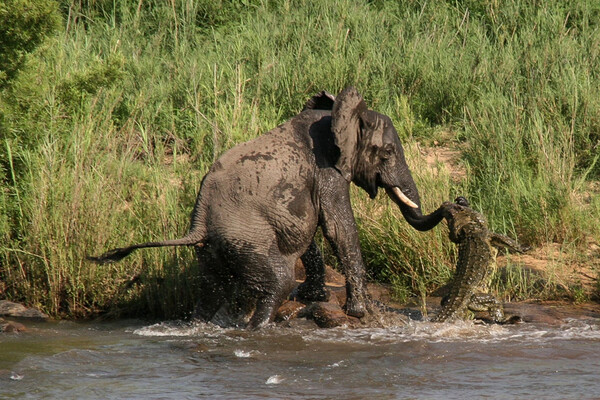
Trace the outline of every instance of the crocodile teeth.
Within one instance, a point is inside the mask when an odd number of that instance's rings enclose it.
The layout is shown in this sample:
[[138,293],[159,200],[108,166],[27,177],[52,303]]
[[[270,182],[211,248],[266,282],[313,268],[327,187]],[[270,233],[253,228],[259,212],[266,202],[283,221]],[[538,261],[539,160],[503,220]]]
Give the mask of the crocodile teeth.
[[418,208],[420,207],[411,200],[397,187],[392,187],[391,190],[397,198],[399,200],[403,203],[410,207],[414,208]]

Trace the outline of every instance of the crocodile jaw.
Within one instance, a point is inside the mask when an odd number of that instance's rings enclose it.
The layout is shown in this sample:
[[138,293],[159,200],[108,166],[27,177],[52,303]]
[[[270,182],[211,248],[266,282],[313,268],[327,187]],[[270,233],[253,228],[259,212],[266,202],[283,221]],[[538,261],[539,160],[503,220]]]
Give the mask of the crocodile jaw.
[[418,209],[419,207],[418,205],[411,200],[401,191],[399,187],[395,187],[391,188],[390,192],[393,193],[397,200],[401,201],[403,203],[412,208]]

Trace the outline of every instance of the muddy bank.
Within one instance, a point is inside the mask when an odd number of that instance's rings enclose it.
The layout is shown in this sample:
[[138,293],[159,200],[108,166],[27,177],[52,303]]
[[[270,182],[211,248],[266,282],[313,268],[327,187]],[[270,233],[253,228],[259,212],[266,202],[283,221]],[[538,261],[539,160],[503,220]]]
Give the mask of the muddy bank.
[[[518,302],[504,302],[504,310],[506,315],[516,315],[520,317],[522,323],[537,323],[555,325],[559,325],[570,319],[588,319],[593,318],[600,319],[600,303],[593,302],[589,302],[577,304],[565,301],[548,301],[527,300]],[[432,296],[427,298],[427,316],[423,317],[422,306],[414,304],[402,305],[396,305],[396,309],[408,315],[410,315],[411,319],[420,320],[433,315],[441,309],[441,297]]]
[[[530,323],[554,325],[560,325],[569,320],[588,319],[592,318],[600,319],[600,304],[592,302],[578,304],[562,301],[546,301],[526,300],[528,301],[504,303],[504,311],[507,316],[518,316],[521,323]],[[377,287],[377,290],[369,292],[378,307],[378,313],[398,316],[394,322],[401,323],[411,320],[421,321],[430,318],[441,310],[441,297],[428,297],[426,301],[427,307],[424,313],[422,305],[412,304],[402,304],[386,301],[390,295],[386,288]],[[373,322],[372,320],[361,321],[351,317],[340,316],[343,311],[335,307],[329,306],[329,308],[319,307],[320,315],[315,318],[309,313],[301,313],[294,315],[300,318],[304,317],[314,320],[321,327],[345,326],[349,328],[357,328]],[[334,287],[334,292],[341,296],[343,291]],[[487,319],[481,317],[480,321],[488,323]]]
[[[425,310],[422,304],[416,302],[403,304],[394,301],[390,288],[386,285],[370,283],[367,288],[374,305],[376,318],[366,318],[361,320],[345,315],[342,308],[346,301],[345,294],[345,281],[343,276],[332,268],[327,268],[327,289],[330,294],[329,302],[321,303],[302,304],[292,294],[290,301],[283,304],[278,313],[276,323],[299,323],[293,320],[304,319],[315,322],[319,327],[326,328],[341,326],[355,328],[378,323],[401,324],[411,320],[427,320],[441,310],[441,296],[431,296],[426,299]],[[527,300],[527,301],[504,303],[505,315],[519,317],[520,323],[538,323],[554,325],[559,325],[570,319],[576,319],[600,318],[600,303],[590,302],[576,304],[571,302],[563,301],[545,301]],[[301,283],[304,278],[301,270],[297,270],[297,281]],[[485,318],[481,318],[481,322],[488,322]]]

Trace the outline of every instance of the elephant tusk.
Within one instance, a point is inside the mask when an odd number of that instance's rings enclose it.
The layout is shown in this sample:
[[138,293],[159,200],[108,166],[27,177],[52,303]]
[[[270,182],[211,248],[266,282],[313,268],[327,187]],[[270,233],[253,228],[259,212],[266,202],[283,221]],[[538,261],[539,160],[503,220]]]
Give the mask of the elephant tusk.
[[419,208],[419,206],[411,200],[397,187],[392,187],[391,190],[397,198],[399,200],[403,203],[410,207],[415,208]]

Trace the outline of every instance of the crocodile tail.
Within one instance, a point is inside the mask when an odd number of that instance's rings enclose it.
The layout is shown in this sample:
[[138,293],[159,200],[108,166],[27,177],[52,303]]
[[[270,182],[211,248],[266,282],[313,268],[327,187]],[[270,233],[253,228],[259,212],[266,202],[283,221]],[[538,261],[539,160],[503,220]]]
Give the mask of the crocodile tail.
[[117,262],[123,259],[137,249],[157,247],[178,246],[191,246],[193,245],[204,246],[204,235],[199,235],[195,232],[191,232],[183,238],[156,242],[149,242],[137,244],[122,248],[117,248],[110,250],[103,254],[97,257],[91,256],[86,257],[88,260],[99,264],[103,264]]
[[490,243],[495,247],[501,249],[505,249],[511,252],[521,253],[525,253],[531,249],[531,247],[523,246],[513,239],[505,235],[500,234],[491,232],[490,237]]
[[475,264],[471,258],[475,250],[472,242],[467,241],[459,244],[458,259],[454,276],[452,280],[450,293],[447,296],[446,301],[438,315],[433,318],[431,322],[444,322],[451,321],[459,310],[463,309],[469,301],[473,291],[471,285],[471,280],[474,273]]

